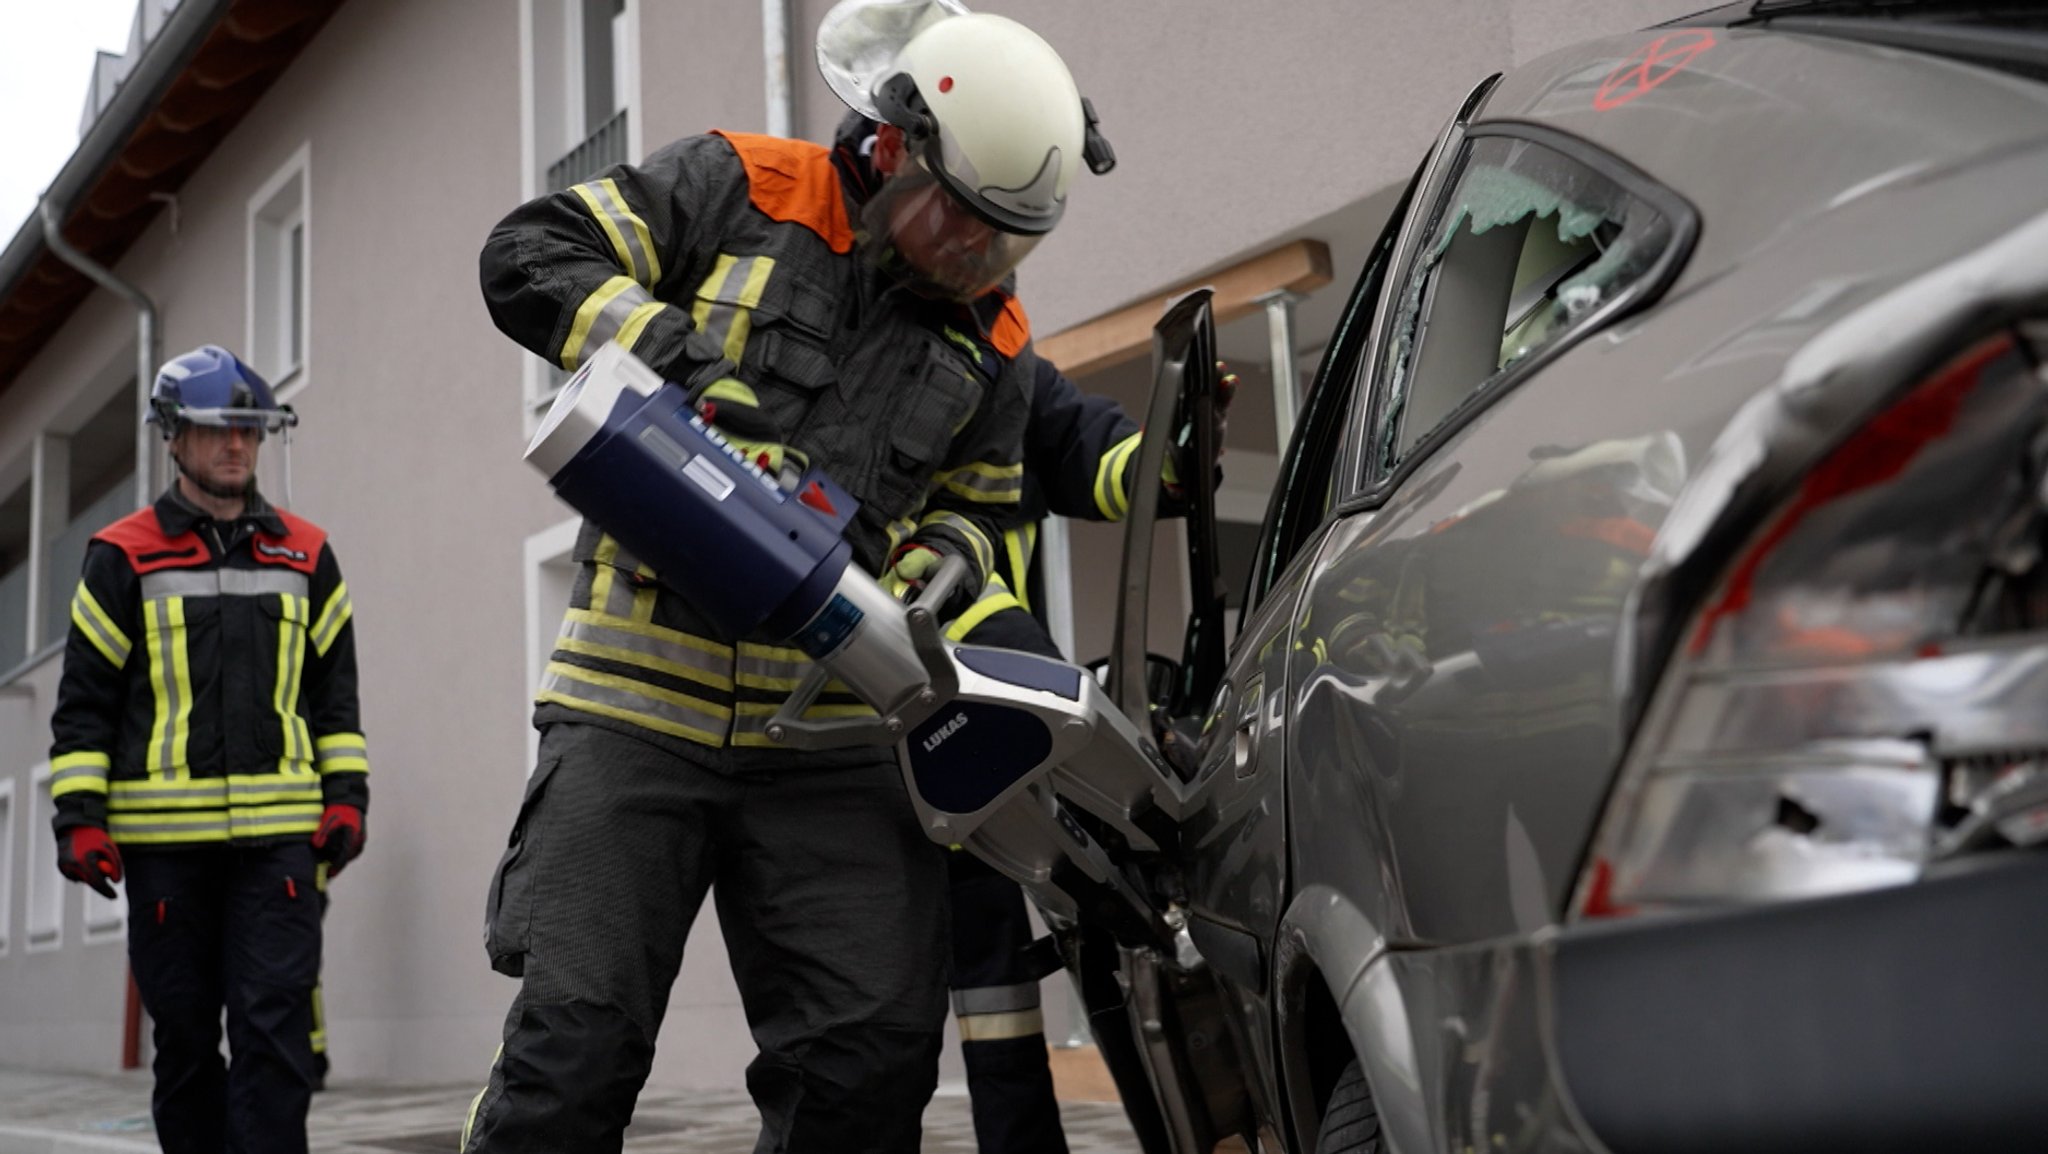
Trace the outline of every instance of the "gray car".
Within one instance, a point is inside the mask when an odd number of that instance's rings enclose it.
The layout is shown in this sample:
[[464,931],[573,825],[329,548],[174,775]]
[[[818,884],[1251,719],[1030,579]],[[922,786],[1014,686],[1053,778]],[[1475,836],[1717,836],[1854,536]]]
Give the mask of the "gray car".
[[[1055,920],[1148,1151],[1204,1152],[1231,1136],[1283,1151],[1939,1151],[2048,1149],[2048,604],[2048,384],[2048,30],[2038,8],[1996,19],[1954,4],[1758,3],[1567,50],[1477,86],[1424,161],[1357,283],[1309,394],[1263,528],[1235,641],[1224,643],[1213,521],[1197,501],[1189,653],[1147,677],[1137,625],[1112,663],[1112,693],[1149,695],[1184,799],[1172,823],[1134,813],[1149,845],[1095,833],[1173,935],[1164,944],[1087,912]],[[1206,402],[1209,335],[1198,296],[1161,324],[1154,420]],[[1147,509],[1135,512],[1123,619],[1142,623]]]

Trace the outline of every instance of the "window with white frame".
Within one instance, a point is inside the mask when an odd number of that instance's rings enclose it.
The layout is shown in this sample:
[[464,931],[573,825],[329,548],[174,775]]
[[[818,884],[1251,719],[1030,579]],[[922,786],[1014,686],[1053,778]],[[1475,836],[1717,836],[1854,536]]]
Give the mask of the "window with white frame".
[[[28,880],[24,934],[26,950],[31,953],[57,949],[62,945],[64,896],[66,883],[56,868],[55,852],[40,854],[31,852],[26,856]],[[29,825],[31,844],[35,829],[48,829],[54,812],[50,792],[51,766],[45,762],[31,772],[31,815]]]
[[[615,164],[633,161],[641,155],[640,128],[631,112],[638,99],[639,0],[522,0],[524,144],[525,171],[522,195],[529,197],[570,187]],[[556,365],[535,357],[528,360],[525,393],[529,433],[536,425],[569,374]]]
[[0,779],[0,956],[5,956],[9,951],[12,940],[13,867],[15,843],[14,801],[15,795],[15,778]]
[[258,189],[248,202],[248,334],[246,355],[258,372],[280,389],[303,384],[309,351],[310,145],[305,145]]

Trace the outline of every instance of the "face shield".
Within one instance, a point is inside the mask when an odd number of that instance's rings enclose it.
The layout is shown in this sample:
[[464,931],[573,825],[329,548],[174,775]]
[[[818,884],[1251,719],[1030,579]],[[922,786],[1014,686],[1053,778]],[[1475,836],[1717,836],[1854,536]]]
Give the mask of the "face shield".
[[[202,490],[224,497],[252,489],[263,494],[274,506],[289,508],[291,504],[291,434],[299,419],[289,406],[274,409],[177,407],[170,415],[170,427],[185,432],[184,444],[177,446],[175,436],[164,441],[163,476],[176,476],[180,471],[193,478]],[[238,430],[244,435],[237,437],[222,435],[228,430]]]
[[968,302],[998,286],[1044,237],[1004,231],[971,210],[930,171],[921,156],[905,162],[863,206],[859,233],[865,257],[921,296]]

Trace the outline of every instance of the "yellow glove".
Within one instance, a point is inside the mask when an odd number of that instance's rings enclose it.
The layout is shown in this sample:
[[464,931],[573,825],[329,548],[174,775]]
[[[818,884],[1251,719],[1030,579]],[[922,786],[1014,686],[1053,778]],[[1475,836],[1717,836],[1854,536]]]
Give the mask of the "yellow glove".
[[942,554],[925,544],[914,542],[904,545],[883,575],[883,586],[898,600],[903,600],[909,591],[922,588],[926,581],[936,574],[944,559]]

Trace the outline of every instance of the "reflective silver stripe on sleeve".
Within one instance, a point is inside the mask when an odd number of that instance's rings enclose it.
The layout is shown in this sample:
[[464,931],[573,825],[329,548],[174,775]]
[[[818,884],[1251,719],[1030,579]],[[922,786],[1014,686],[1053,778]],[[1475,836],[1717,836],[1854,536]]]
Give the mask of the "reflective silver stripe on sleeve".
[[1040,1006],[1040,988],[1037,982],[1009,985],[954,990],[951,995],[954,1012],[959,1016],[982,1015],[1021,1011]]
[[1036,1008],[1023,1011],[958,1017],[957,1023],[962,1042],[977,1042],[996,1041],[1030,1037],[1043,1033],[1042,1011]]

